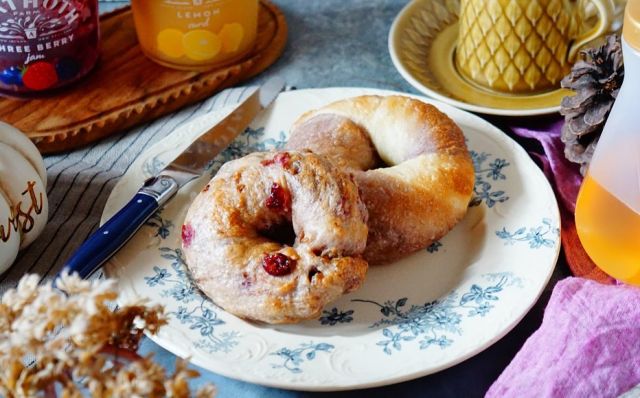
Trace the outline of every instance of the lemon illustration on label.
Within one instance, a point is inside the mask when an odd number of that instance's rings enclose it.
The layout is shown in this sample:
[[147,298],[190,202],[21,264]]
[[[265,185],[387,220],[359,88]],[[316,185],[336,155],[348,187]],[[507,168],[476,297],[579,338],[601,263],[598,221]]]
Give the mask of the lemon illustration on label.
[[215,33],[202,29],[198,29],[187,32],[183,37],[182,42],[186,56],[193,60],[200,61],[208,60],[213,58],[220,52],[222,45],[221,39]]
[[242,25],[238,23],[233,23],[229,24],[225,24],[219,34],[220,38],[222,42],[222,48],[224,52],[228,53],[237,51],[241,43],[244,36],[244,29]]
[[183,32],[177,29],[172,28],[168,28],[163,30],[158,33],[157,38],[157,46],[159,51],[165,55],[172,58],[178,58],[184,55],[184,50],[182,42],[183,38]]

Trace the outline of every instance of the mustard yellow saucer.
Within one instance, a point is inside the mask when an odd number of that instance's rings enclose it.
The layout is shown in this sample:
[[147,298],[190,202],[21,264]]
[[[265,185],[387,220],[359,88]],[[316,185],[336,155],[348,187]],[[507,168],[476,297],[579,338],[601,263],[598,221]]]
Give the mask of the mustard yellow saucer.
[[561,99],[572,92],[562,89],[537,94],[509,94],[491,90],[478,86],[468,81],[460,74],[455,66],[454,57],[458,31],[459,0],[414,0],[403,9],[396,18],[391,28],[389,38],[389,49],[393,63],[402,76],[418,90],[434,98],[460,108],[479,113],[510,116],[527,116],[554,113],[559,111]]

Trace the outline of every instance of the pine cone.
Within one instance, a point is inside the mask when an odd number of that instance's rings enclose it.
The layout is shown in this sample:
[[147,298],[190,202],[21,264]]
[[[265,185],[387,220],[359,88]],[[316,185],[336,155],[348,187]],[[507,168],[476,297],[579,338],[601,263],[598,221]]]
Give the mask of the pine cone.
[[616,34],[606,37],[606,43],[600,47],[591,48],[580,51],[583,59],[575,63],[570,73],[561,82],[561,86],[575,91],[576,95],[562,98],[560,113],[565,116],[565,123],[562,129],[561,139],[565,144],[565,157],[570,161],[581,164],[581,172],[584,174],[593,154],[604,125],[624,78],[624,70],[620,40]]

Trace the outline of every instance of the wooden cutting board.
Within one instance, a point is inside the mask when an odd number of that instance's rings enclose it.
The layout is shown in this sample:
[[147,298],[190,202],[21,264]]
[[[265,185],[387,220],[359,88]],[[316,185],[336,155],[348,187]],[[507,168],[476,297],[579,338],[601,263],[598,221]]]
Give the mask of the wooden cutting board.
[[44,154],[70,150],[116,133],[124,131],[138,124],[149,121],[210,96],[215,93],[258,74],[272,64],[281,54],[284,49],[287,37],[287,25],[283,14],[275,5],[266,0],[261,0],[257,42],[253,51],[237,63],[223,68],[205,72],[180,71],[166,68],[154,63],[143,55],[137,42],[131,8],[120,9],[101,17],[101,59],[95,70],[87,77],[65,91],[48,98],[28,100],[0,99],[0,119],[15,126],[26,133]]

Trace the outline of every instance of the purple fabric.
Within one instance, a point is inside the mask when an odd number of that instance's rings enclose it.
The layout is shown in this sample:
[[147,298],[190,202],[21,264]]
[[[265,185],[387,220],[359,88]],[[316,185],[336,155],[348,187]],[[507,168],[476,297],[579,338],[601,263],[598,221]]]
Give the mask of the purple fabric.
[[561,140],[561,129],[564,123],[564,119],[559,116],[540,119],[526,119],[526,123],[522,124],[509,126],[509,129],[518,136],[537,140],[542,146],[551,173],[547,172],[545,173],[551,182],[555,185],[559,198],[566,210],[574,214],[576,198],[582,181],[582,177],[579,171],[579,166],[567,160],[564,156],[564,145]]
[[567,160],[564,155],[564,144],[561,140],[561,132],[564,121],[563,117],[559,115],[550,115],[552,116],[520,119],[497,119],[493,122],[517,137],[519,142],[527,149],[533,158],[537,160],[554,189],[559,202],[562,219],[562,243],[567,264],[574,275],[588,278],[607,284],[612,284],[616,281],[607,275],[596,266],[590,259],[580,243],[574,222],[574,216],[576,201],[582,180],[579,166]]
[[570,277],[557,283],[547,306],[541,327],[530,337],[510,364],[487,392],[486,397],[616,397],[640,383],[640,288],[623,285],[616,286],[600,284],[587,279]]

